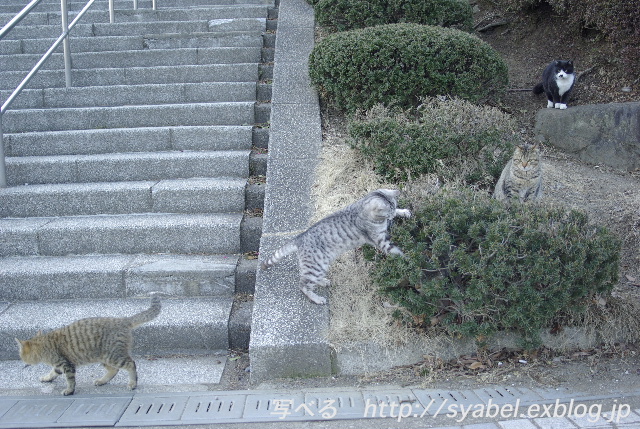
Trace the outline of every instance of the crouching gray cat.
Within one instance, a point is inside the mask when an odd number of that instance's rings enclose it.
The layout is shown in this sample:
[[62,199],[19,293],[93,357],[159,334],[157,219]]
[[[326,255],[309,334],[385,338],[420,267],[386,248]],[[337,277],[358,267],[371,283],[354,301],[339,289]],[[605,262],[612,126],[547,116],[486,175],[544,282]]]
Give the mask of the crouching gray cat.
[[326,276],[331,262],[346,251],[367,244],[373,245],[385,254],[404,255],[402,251],[390,241],[388,230],[390,220],[397,216],[408,218],[412,215],[409,210],[397,208],[397,198],[400,191],[387,189],[378,189],[352,204],[324,218],[274,252],[272,256],[262,263],[262,269],[266,269],[282,260],[286,256],[297,251],[300,271],[300,289],[315,304],[326,304],[326,298],[317,295],[314,291],[316,285],[328,286],[329,282]]

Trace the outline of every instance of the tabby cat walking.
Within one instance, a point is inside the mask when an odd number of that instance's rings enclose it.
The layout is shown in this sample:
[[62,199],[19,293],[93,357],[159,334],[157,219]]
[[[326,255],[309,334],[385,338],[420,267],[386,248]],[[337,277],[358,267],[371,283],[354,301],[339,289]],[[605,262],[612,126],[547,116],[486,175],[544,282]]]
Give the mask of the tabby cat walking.
[[316,285],[329,286],[329,281],[325,277],[332,261],[346,251],[369,243],[384,253],[403,256],[403,252],[390,241],[388,230],[390,220],[397,216],[408,218],[412,215],[409,210],[397,208],[397,198],[400,191],[387,189],[378,189],[352,204],[324,218],[280,248],[269,258],[262,263],[262,268],[266,269],[282,260],[287,255],[297,251],[300,274],[300,289],[315,304],[326,304],[326,298],[317,295],[314,291]]
[[136,365],[130,354],[132,339],[132,329],[157,317],[161,311],[160,296],[154,293],[150,308],[133,316],[121,318],[103,317],[85,318],[45,334],[38,333],[35,337],[25,341],[17,340],[21,359],[28,365],[34,365],[42,362],[54,367],[49,374],[40,378],[41,382],[51,382],[62,373],[66,375],[67,388],[62,391],[62,395],[72,395],[75,390],[75,374],[77,366],[98,362],[102,363],[107,371],[103,377],[95,381],[96,386],[107,384],[121,369],[127,370],[129,375],[128,389],[137,388],[137,376]]
[[534,144],[524,143],[515,148],[512,159],[506,164],[496,185],[493,196],[494,198],[502,201],[512,199],[518,199],[523,202],[540,199],[542,196],[542,172],[540,150],[538,143]]

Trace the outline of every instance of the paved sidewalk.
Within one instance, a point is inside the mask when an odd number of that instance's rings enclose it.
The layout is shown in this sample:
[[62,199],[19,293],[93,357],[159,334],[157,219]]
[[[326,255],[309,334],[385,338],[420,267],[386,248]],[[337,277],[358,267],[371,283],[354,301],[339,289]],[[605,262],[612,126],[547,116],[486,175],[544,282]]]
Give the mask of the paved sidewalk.
[[454,391],[387,387],[359,390],[344,388],[326,388],[288,391],[268,390],[115,394],[111,395],[76,395],[69,397],[54,394],[36,397],[0,397],[0,428],[99,427],[175,427],[189,425],[200,427],[256,428],[287,427],[329,428],[417,428],[438,427],[474,429],[537,429],[592,428],[640,428],[640,389],[625,396],[601,396],[590,393],[562,391],[547,389],[489,386],[472,390]]

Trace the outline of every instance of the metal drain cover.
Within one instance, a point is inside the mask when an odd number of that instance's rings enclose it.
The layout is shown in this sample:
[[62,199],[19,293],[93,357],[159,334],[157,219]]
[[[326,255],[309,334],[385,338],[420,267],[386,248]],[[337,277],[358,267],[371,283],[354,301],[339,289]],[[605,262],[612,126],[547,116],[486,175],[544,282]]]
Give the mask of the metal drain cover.
[[170,423],[179,421],[185,408],[189,396],[156,397],[152,396],[139,396],[134,398],[118,422],[117,426],[147,426],[155,424],[159,422]]
[[131,397],[117,397],[95,398],[86,398],[76,399],[62,415],[58,420],[58,423],[69,425],[100,426],[112,426],[116,424],[131,401]]
[[246,395],[210,395],[190,396],[180,422],[186,424],[198,424],[213,423],[234,422],[243,417]]
[[0,419],[0,427],[5,428],[23,428],[27,427],[32,428],[62,426],[56,422],[62,415],[72,404],[73,400],[58,398],[60,399],[42,399],[18,400]]

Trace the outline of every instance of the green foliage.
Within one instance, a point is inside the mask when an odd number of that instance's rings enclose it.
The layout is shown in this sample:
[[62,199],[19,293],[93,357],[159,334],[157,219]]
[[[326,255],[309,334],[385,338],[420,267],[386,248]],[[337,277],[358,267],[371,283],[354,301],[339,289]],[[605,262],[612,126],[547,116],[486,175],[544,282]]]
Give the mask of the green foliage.
[[391,24],[333,34],[320,41],[314,48],[310,56],[309,72],[312,83],[328,102],[343,110],[353,112],[359,109],[368,109],[379,103],[394,104],[405,107],[416,105],[421,97],[432,95],[447,95],[456,96],[472,101],[484,101],[495,97],[505,89],[508,82],[507,66],[497,52],[487,44],[474,36],[459,30],[415,24]]
[[403,22],[459,28],[467,31],[471,30],[473,22],[471,6],[467,0],[330,0],[315,1],[316,20],[320,25],[342,31],[371,26]]
[[399,182],[425,174],[436,173],[445,180],[459,180],[478,186],[494,186],[504,166],[512,155],[517,136],[513,120],[507,115],[492,107],[475,105],[462,99],[427,98],[414,113],[393,113],[381,106],[377,106],[349,124],[349,132],[354,146],[367,158],[371,160],[377,173],[391,181]]
[[450,335],[480,339],[502,330],[515,330],[521,334],[523,347],[537,347],[540,343],[539,330],[551,327],[552,322],[567,312],[581,312],[596,294],[609,294],[617,281],[620,240],[605,229],[588,224],[586,215],[580,212],[534,205],[515,204],[510,207],[468,190],[450,194],[442,192],[434,196],[415,212],[412,218],[394,227],[392,238],[406,254],[406,258],[384,258],[377,265],[373,275],[382,292],[406,309],[405,315],[408,322],[428,327],[432,323],[442,327]]

